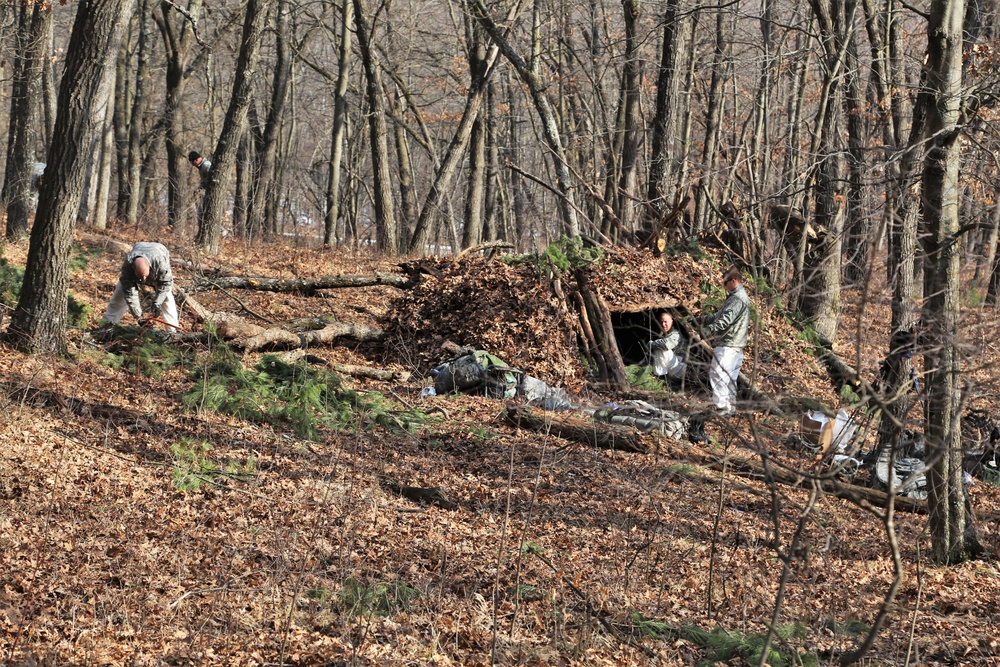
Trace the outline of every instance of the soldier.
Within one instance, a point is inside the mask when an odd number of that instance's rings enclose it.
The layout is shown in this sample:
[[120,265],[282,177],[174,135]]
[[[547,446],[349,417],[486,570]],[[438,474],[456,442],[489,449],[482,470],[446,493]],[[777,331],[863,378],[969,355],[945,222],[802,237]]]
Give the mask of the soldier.
[[134,245],[122,265],[119,280],[103,317],[104,322],[118,324],[127,309],[136,317],[140,324],[145,324],[139,293],[140,285],[151,285],[156,293],[151,316],[162,320],[173,327],[179,328],[178,313],[172,293],[173,282],[169,251],[161,244],[153,242],[139,242]]
[[688,343],[686,337],[674,323],[671,314],[665,311],[660,314],[659,321],[663,336],[653,341],[649,346],[654,372],[659,377],[666,377],[678,379],[683,378],[686,368],[685,357]]
[[211,161],[203,157],[196,151],[191,151],[188,156],[190,163],[198,169],[200,180],[200,187],[205,190],[209,183],[212,166]]
[[719,311],[702,318],[701,323],[705,331],[714,339],[715,345],[709,373],[709,378],[713,393],[713,399],[720,414],[727,415],[734,413],[733,402],[736,396],[737,380],[743,363],[750,318],[750,302],[745,289],[742,284],[742,277],[738,269],[734,266],[723,273],[722,280],[728,295]]

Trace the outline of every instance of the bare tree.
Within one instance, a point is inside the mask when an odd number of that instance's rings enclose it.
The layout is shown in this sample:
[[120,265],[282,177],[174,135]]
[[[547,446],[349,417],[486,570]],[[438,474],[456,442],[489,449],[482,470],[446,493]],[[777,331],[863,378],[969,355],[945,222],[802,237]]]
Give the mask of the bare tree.
[[222,224],[239,142],[246,129],[247,111],[252,101],[251,97],[259,56],[259,50],[268,12],[269,0],[248,0],[244,20],[240,51],[236,66],[232,93],[220,136],[215,149],[210,181],[206,190],[203,213],[196,238],[196,242],[200,249],[209,254],[217,254],[222,233]]
[[963,392],[959,346],[959,247],[956,241],[959,227],[958,188],[961,147],[959,141],[962,106],[962,75],[964,0],[932,0],[928,24],[928,85],[933,98],[927,108],[925,137],[930,141],[923,168],[921,209],[923,230],[922,243],[926,255],[924,324],[928,348],[923,356],[928,388],[926,437],[929,451],[928,493],[929,521],[934,560],[942,564],[952,564],[966,559],[977,547],[974,534],[969,533],[962,465],[961,414]]
[[43,63],[49,43],[46,38],[51,30],[51,7],[41,2],[29,2],[23,0],[18,7],[18,23],[15,35],[16,46],[7,143],[7,159],[2,192],[2,197],[6,210],[6,238],[11,239],[23,237],[28,232],[28,219],[32,203],[32,171],[35,160],[35,150],[42,90]]
[[397,251],[397,233],[390,172],[381,71],[371,29],[362,0],[354,0],[356,30],[365,74],[372,162],[374,211],[376,235],[376,246],[381,252],[393,253]]
[[328,246],[333,245],[336,239],[336,227],[340,212],[341,180],[345,127],[347,122],[347,101],[346,96],[349,77],[349,59],[351,51],[351,25],[353,21],[353,3],[345,0],[342,7],[337,80],[336,81],[329,175],[326,193],[326,205],[324,231],[324,244]]
[[42,185],[38,211],[32,228],[28,255],[20,297],[3,340],[25,351],[66,353],[65,335],[69,273],[68,263],[78,206],[83,193],[87,154],[86,146],[99,124],[95,111],[109,95],[117,52],[134,10],[135,0],[95,0],[80,3],[67,50],[67,61],[60,89],[58,109],[52,144],[48,153],[46,177]]
[[183,142],[185,111],[183,101],[184,89],[190,74],[189,68],[195,36],[195,28],[189,17],[197,18],[201,11],[202,0],[189,0],[182,13],[173,2],[162,2],[159,13],[153,13],[163,39],[166,52],[166,95],[163,116],[166,132],[167,167],[168,173],[168,223],[178,227],[184,227],[184,217],[188,209],[189,193],[185,185],[185,176],[189,168],[186,158],[188,151]]

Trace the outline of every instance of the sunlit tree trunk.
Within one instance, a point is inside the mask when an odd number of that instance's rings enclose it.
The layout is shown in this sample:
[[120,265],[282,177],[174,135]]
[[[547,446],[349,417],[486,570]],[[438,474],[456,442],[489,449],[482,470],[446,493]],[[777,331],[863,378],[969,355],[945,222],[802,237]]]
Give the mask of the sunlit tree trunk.
[[372,186],[377,250],[394,255],[397,251],[397,237],[388,148],[388,133],[386,125],[381,70],[373,41],[374,37],[361,0],[354,0],[356,32],[365,76],[373,179]]
[[344,145],[344,137],[348,112],[346,96],[348,86],[349,66],[353,17],[353,2],[344,0],[342,9],[340,39],[338,51],[338,72],[336,85],[332,131],[330,167],[326,192],[326,206],[324,222],[324,245],[331,246],[336,243],[337,222],[340,216],[340,181],[341,177]]
[[204,209],[195,242],[202,251],[213,255],[218,252],[226,204],[228,199],[239,141],[246,129],[247,111],[250,105],[254,79],[258,62],[260,46],[268,12],[268,0],[248,0],[242,35],[241,46],[235,72],[232,93],[220,136],[212,160],[213,166],[203,205]]
[[663,32],[657,76],[655,112],[651,130],[649,166],[646,189],[646,198],[651,203],[653,212],[660,216],[670,198],[667,189],[671,171],[670,139],[675,107],[677,102],[673,94],[677,65],[679,41],[677,11],[680,0],[668,0],[663,15]]
[[2,191],[2,198],[6,211],[6,238],[13,239],[23,237],[27,232],[32,203],[31,180],[33,164],[36,160],[34,149],[39,125],[39,112],[42,90],[43,61],[46,55],[48,43],[46,39],[51,23],[51,8],[40,2],[29,3],[23,0],[18,7],[18,24],[15,36],[15,56],[8,131],[6,167]]
[[[467,248],[480,244],[483,239],[483,223],[486,164],[486,145],[487,123],[486,115],[481,107],[472,126],[469,142],[469,166],[467,182],[462,247]],[[486,78],[489,63],[487,58],[486,39],[481,27],[470,20],[466,26],[466,34],[470,75],[470,89],[481,89],[484,95]]]
[[637,176],[636,166],[641,135],[640,100],[640,90],[642,83],[641,64],[636,23],[640,13],[638,0],[621,0],[623,5],[626,42],[623,67],[621,103],[623,107],[621,116],[622,120],[622,137],[620,167],[621,171],[618,184],[619,195],[617,217],[626,229],[632,229],[634,224],[634,211],[636,210]]
[[135,0],[95,0],[80,3],[67,49],[67,59],[60,89],[57,117],[51,146],[48,153],[46,176],[41,189],[37,214],[32,230],[24,277],[18,303],[4,337],[6,342],[26,351],[65,353],[67,349],[65,336],[69,279],[69,262],[77,211],[83,191],[87,157],[86,148],[98,125],[96,108],[102,100],[107,100],[115,73],[115,61],[122,37],[134,9]]
[[726,79],[728,44],[726,13],[722,8],[716,12],[716,35],[710,86],[708,94],[704,140],[695,210],[694,231],[701,231],[709,223],[711,211],[709,201],[716,199],[716,171],[719,165],[719,145],[724,97],[724,85]]
[[925,134],[929,142],[923,170],[921,209],[925,258],[925,307],[923,316],[927,348],[924,359],[928,395],[926,417],[929,524],[934,560],[942,564],[951,564],[967,559],[974,547],[966,530],[967,518],[962,464],[961,409],[963,388],[959,347],[959,248],[955,240],[959,225],[960,120],[962,96],[962,68],[964,0],[932,0],[927,30],[928,34],[927,82],[934,99],[927,109]]
[[280,130],[282,126],[291,78],[291,55],[289,45],[289,8],[287,0],[279,0],[275,32],[275,59],[273,70],[270,102],[259,145],[254,157],[256,162],[252,172],[254,177],[251,183],[246,222],[249,238],[253,238],[263,231],[274,232],[265,222],[265,213],[270,202],[277,198],[276,183],[276,165]]
[[801,266],[799,277],[801,288],[797,304],[804,317],[820,335],[831,341],[835,340],[840,311],[841,263],[843,216],[843,200],[838,119],[846,42],[852,29],[855,3],[851,0],[844,2],[831,2],[827,0],[810,0],[820,31],[824,54],[824,81],[812,153],[817,160],[812,179],[815,223],[820,234],[826,234],[821,242],[813,245],[807,253],[800,250]]

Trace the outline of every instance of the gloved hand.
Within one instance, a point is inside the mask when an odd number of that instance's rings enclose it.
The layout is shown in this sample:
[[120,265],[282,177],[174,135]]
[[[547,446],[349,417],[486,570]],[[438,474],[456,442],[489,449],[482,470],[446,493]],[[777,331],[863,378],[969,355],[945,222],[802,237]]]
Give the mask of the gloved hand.
[[151,309],[150,314],[151,318],[159,318],[161,313],[161,305],[157,304],[154,304]]
[[137,322],[140,327],[146,326],[147,322],[147,319],[142,317],[138,317],[140,318],[137,318]]

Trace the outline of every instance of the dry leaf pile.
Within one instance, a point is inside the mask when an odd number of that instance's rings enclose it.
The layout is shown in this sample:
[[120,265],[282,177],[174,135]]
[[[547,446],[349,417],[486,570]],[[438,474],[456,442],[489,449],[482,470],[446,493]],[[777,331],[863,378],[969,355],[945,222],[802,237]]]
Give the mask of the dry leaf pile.
[[[183,410],[177,397],[192,386],[191,367],[149,377],[105,366],[102,352],[74,333],[79,356],[75,362],[0,352],[0,665],[33,665],[696,665],[707,656],[701,645],[676,631],[687,626],[756,634],[775,621],[785,635],[776,645],[786,654],[830,664],[861,641],[858,631],[874,619],[892,577],[892,562],[880,522],[847,502],[823,495],[791,558],[782,612],[772,617],[785,555],[809,491],[766,483],[716,463],[724,457],[757,459],[754,446],[790,466],[817,466],[811,455],[790,449],[783,440],[794,420],[759,414],[709,424],[710,448],[644,435],[652,453],[643,455],[600,450],[517,428],[498,418],[502,402],[469,396],[419,397],[419,384],[344,380],[359,391],[376,390],[397,409],[421,409],[429,419],[411,433],[377,427],[361,415],[355,427],[303,441],[280,423],[261,425],[215,413]],[[547,335],[563,316],[545,281],[521,268],[469,259],[465,288],[461,268],[438,262],[442,275],[410,294],[383,287],[310,296],[248,293],[204,294],[212,309],[256,314],[278,322],[314,315],[387,322],[394,311],[412,326],[408,340],[397,329],[389,348],[432,359],[436,341],[461,333],[511,362],[556,374],[576,343]],[[869,660],[879,664],[938,665],[990,665],[999,660],[1000,578],[995,559],[942,569],[927,562],[926,516],[896,514],[905,578]],[[207,270],[217,267],[274,278],[387,269],[377,260],[272,245],[251,249],[232,244],[211,261],[174,255]],[[762,316],[751,357],[757,376],[799,391],[829,391],[827,381],[762,297],[753,295]],[[594,282],[614,306],[610,288],[620,283],[621,305],[671,297],[696,309],[701,295],[692,288],[715,273],[698,262],[668,270],[647,261],[617,264],[644,277],[629,283],[594,273]],[[94,254],[72,277],[72,292],[100,313],[116,278],[119,252]],[[994,559],[1000,550],[998,489],[981,482],[970,488],[981,540]],[[398,486],[438,487],[458,507],[452,511],[402,498]],[[330,361],[374,365],[376,355],[347,346],[309,351]],[[986,371],[996,352],[980,352],[981,401],[998,394]],[[505,309],[531,325],[523,330],[497,327],[496,312]],[[4,257],[15,264],[27,245],[7,246]],[[178,483],[193,474],[202,478],[196,488]],[[659,636],[642,619],[666,623]],[[180,283],[193,275],[183,266],[175,271]],[[445,319],[444,300],[460,315]]]

